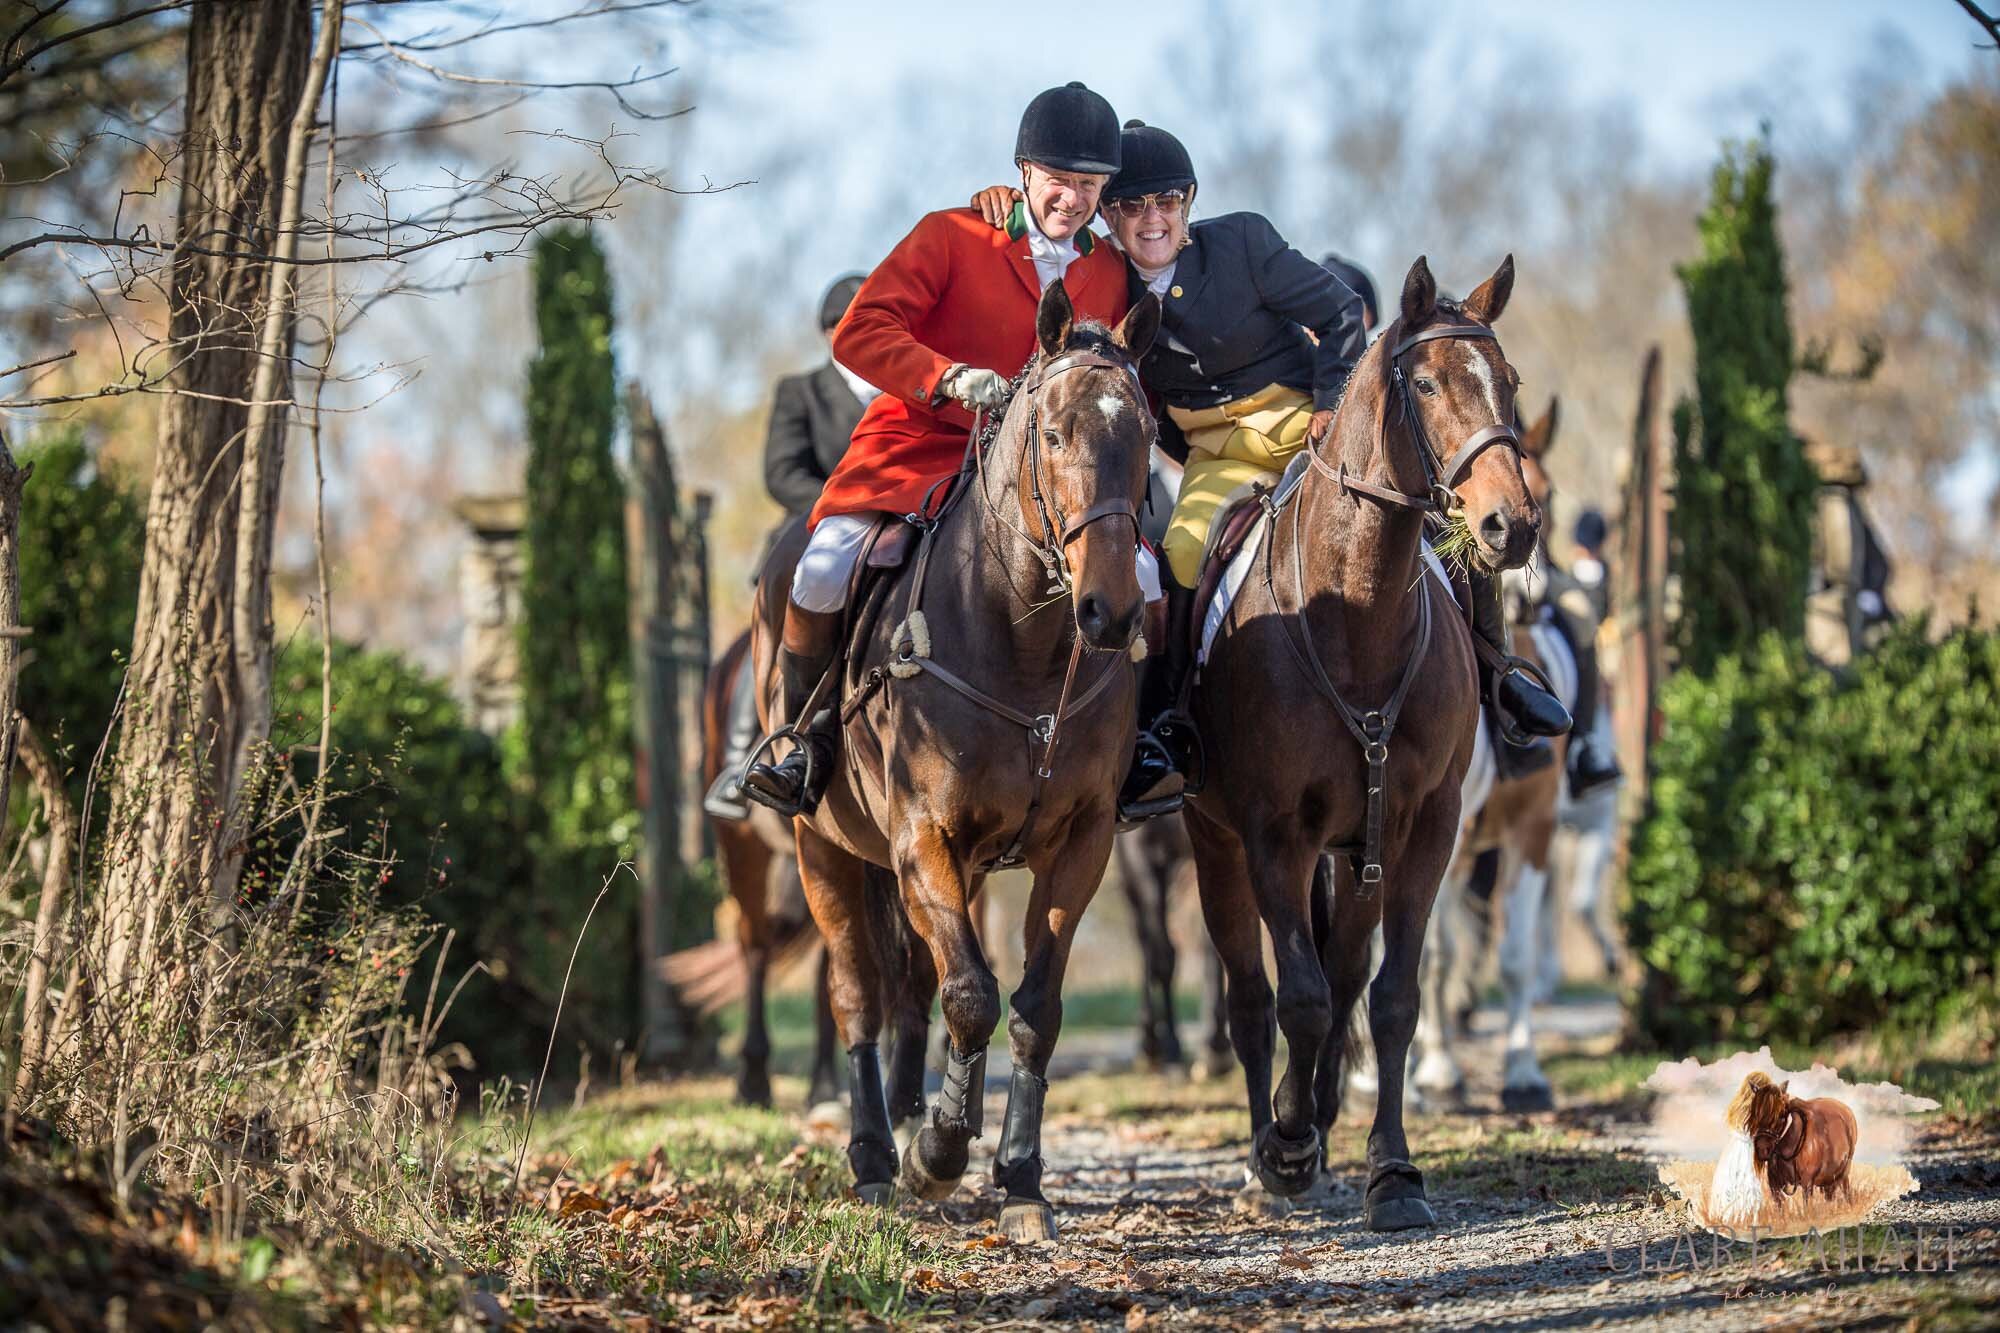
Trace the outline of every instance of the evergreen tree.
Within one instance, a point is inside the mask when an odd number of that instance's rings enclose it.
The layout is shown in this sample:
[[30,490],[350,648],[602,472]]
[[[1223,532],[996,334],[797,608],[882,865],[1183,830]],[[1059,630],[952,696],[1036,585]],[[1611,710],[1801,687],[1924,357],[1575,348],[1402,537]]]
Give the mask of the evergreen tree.
[[[623,481],[614,460],[615,374],[611,349],[612,297],[606,256],[587,230],[572,227],[543,234],[535,248],[534,279],[539,348],[528,371],[525,559],[521,659],[523,710],[519,761],[549,824],[536,891],[558,899],[572,937],[606,874],[635,852],[638,825],[632,752],[632,662],[629,629]],[[600,915],[596,945],[630,935],[630,923]],[[625,999],[600,984],[596,999],[621,1008]],[[630,903],[628,892],[612,901]]]
[[1801,635],[1811,559],[1811,522],[1817,481],[1787,420],[1787,385],[1794,368],[1794,350],[1786,312],[1786,285],[1772,193],[1773,161],[1766,142],[1727,148],[1715,171],[1712,199],[1699,221],[1701,254],[1677,271],[1686,292],[1695,346],[1695,395],[1678,403],[1674,416],[1675,452],[1674,570],[1679,576],[1681,609],[1676,632],[1682,667],[1706,674],[1722,656],[1749,649],[1766,630],[1791,638]]

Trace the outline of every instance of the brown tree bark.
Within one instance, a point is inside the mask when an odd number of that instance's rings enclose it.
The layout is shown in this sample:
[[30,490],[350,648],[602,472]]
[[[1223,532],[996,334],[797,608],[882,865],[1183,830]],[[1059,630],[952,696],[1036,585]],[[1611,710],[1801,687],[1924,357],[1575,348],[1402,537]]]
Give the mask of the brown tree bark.
[[[288,140],[305,91],[313,28],[310,0],[207,0],[193,8],[187,35],[187,87],[176,242],[201,245],[205,253],[176,252],[170,267],[168,320],[171,393],[162,412],[123,731],[116,770],[97,955],[100,987],[114,990],[152,969],[177,906],[201,899],[229,849],[218,836],[234,800],[238,743],[259,700],[247,700],[239,662],[246,653],[268,668],[269,610],[267,580],[278,461],[268,456],[287,413],[261,412],[252,435],[253,403],[290,400],[291,331],[284,326],[281,363],[259,376],[259,348],[273,286],[270,254],[277,248]],[[267,516],[248,537],[259,549],[239,551],[245,471]],[[265,639],[263,650],[239,642],[244,635]],[[237,570],[246,563],[253,572],[247,589]]]

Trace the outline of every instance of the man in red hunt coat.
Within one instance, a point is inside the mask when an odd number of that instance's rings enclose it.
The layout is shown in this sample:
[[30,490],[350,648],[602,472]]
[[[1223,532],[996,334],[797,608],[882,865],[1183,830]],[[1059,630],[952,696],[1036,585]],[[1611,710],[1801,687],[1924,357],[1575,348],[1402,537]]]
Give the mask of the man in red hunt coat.
[[[955,208],[927,214],[865,281],[832,338],[835,360],[883,391],[868,407],[812,512],[812,537],[796,568],[785,616],[780,661],[783,721],[792,722],[835,657],[849,579],[866,534],[879,513],[914,513],[934,484],[959,470],[976,407],[993,407],[1036,349],[1035,314],[1044,287],[1061,277],[1077,315],[1113,325],[1126,314],[1128,294],[1123,258],[1088,231],[1103,184],[1119,166],[1120,121],[1106,100],[1079,82],[1038,94],[1022,116],[1015,153],[1025,196],[1004,230],[994,230],[974,208]],[[744,778],[746,794],[788,816],[813,810],[822,790],[807,790],[807,753],[796,745],[782,760],[754,765]],[[814,789],[832,772],[837,729],[829,708],[800,728],[814,749]],[[1141,568],[1149,596],[1158,597],[1157,571]]]

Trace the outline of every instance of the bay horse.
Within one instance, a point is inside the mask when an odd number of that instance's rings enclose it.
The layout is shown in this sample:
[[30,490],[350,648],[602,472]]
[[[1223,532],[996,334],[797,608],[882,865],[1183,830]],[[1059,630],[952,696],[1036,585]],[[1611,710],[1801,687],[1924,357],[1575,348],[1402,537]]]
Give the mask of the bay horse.
[[[1133,561],[1155,427],[1135,371],[1159,326],[1159,302],[1145,295],[1114,332],[1077,321],[1060,280],[1045,289],[1036,312],[1036,351],[1013,386],[999,423],[974,444],[955,491],[927,526],[915,561],[870,586],[855,611],[838,706],[844,730],[838,763],[819,808],[793,822],[806,899],[829,948],[831,1006],[849,1057],[852,1123],[848,1155],[859,1199],[886,1204],[894,1182],[927,1199],[949,1196],[968,1167],[970,1142],[982,1134],[986,1049],[1001,1015],[999,989],[967,910],[988,869],[1021,863],[1034,874],[1024,929],[1024,972],[1008,1027],[1014,1067],[992,1178],[1007,1192],[999,1226],[1014,1241],[1053,1238],[1055,1216],[1041,1190],[1040,1136],[1047,1070],[1062,1021],[1061,987],[1078,923],[1104,875],[1115,829],[1115,794],[1135,736],[1133,647],[1145,606]],[[900,1177],[876,1048],[885,1013],[883,977],[899,923],[919,941],[900,991],[910,1004],[939,992],[950,1044],[941,1094],[902,1157]],[[775,657],[795,549],[775,554],[760,586],[754,650],[767,726],[779,692]]]
[[1764,1168],[1771,1195],[1782,1202],[1788,1193],[1819,1193],[1831,1199],[1849,1193],[1849,1173],[1858,1141],[1858,1124],[1850,1107],[1833,1097],[1802,1099],[1788,1095],[1789,1080],[1779,1084],[1760,1071],[1747,1075],[1729,1106],[1726,1117],[1729,1127],[1752,1138],[1755,1164]]
[[[1114,850],[1120,883],[1133,918],[1141,955],[1138,1063],[1145,1067],[1169,1070],[1188,1065],[1175,1014],[1177,951],[1170,928],[1174,896],[1184,870],[1192,870],[1192,849],[1182,820],[1172,815],[1150,819],[1117,835]],[[1205,1075],[1220,1075],[1233,1062],[1226,1022],[1226,1007],[1220,963],[1212,948],[1203,948],[1204,998],[1201,1020],[1204,1032],[1200,1067]]]
[[[723,889],[736,904],[735,938],[699,944],[661,959],[660,971],[682,999],[706,1017],[741,999],[745,1016],[736,1099],[744,1105],[771,1106],[770,1064],[771,1044],[765,1006],[770,973],[821,942],[807,908],[797,868],[794,836],[789,822],[765,807],[750,802],[748,819],[708,817],[715,841],[717,866]],[[713,662],[705,680],[702,705],[704,790],[715,782],[728,758],[727,736],[733,692],[739,688],[756,688],[747,670],[752,631],[746,626]],[[839,1097],[834,1024],[827,992],[827,957],[819,948],[814,980],[814,1043],[807,1103],[815,1120],[831,1115]]]
[[[1405,1062],[1418,1011],[1418,966],[1431,904],[1459,830],[1461,784],[1472,758],[1480,711],[1471,631],[1423,560],[1425,514],[1462,509],[1476,558],[1498,569],[1530,558],[1542,519],[1520,476],[1513,398],[1518,381],[1491,328],[1512,294],[1512,256],[1458,306],[1442,299],[1424,258],[1405,275],[1398,315],[1354,369],[1327,439],[1308,447],[1309,469],[1270,519],[1252,556],[1257,562],[1216,633],[1192,701],[1208,764],[1207,786],[1187,806],[1204,916],[1227,970],[1230,1035],[1244,1070],[1253,1134],[1250,1168],[1279,1197],[1304,1194],[1322,1172],[1324,1135],[1336,1114],[1348,1016],[1370,976],[1370,932],[1382,923],[1385,954],[1368,996],[1380,1085],[1368,1146],[1367,1225],[1384,1231],[1436,1223],[1402,1125]],[[1289,1066],[1273,1098],[1274,1014],[1289,1043]],[[1263,967],[1260,921],[1271,934],[1279,976],[1275,1000]]]

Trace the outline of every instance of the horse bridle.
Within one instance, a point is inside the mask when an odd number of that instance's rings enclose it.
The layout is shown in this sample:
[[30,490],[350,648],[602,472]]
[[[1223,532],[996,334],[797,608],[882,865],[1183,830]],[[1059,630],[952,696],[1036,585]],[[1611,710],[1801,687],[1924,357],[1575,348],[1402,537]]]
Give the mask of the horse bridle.
[[[1038,365],[1022,389],[1029,395],[1026,424],[1030,490],[1039,531],[1034,537],[1015,527],[1016,531],[1034,550],[1050,580],[1050,591],[1070,592],[1071,587],[1066,550],[1089,526],[1106,518],[1125,517],[1132,523],[1135,546],[1142,530],[1135,502],[1122,498],[1104,499],[1089,507],[1073,521],[1066,521],[1060,507],[1042,482],[1042,457],[1045,441],[1040,422],[1040,392],[1055,378],[1075,369],[1110,369],[1133,375],[1132,367],[1093,351],[1079,349]],[[1058,448],[1064,444],[1060,433],[1051,429],[1045,433],[1055,436]]]
[[1461,505],[1454,488],[1461,483],[1478,457],[1490,448],[1504,446],[1515,454],[1518,465],[1522,452],[1519,434],[1512,425],[1501,421],[1477,431],[1460,445],[1447,464],[1432,444],[1416,406],[1408,374],[1404,368],[1404,357],[1417,346],[1430,341],[1483,338],[1498,341],[1492,327],[1474,322],[1434,326],[1407,336],[1394,346],[1388,358],[1401,414],[1407,419],[1416,442],[1419,461],[1425,474],[1427,493],[1417,497],[1390,486],[1379,486],[1348,474],[1344,461],[1337,469],[1326,462],[1314,441],[1307,446],[1312,466],[1343,490],[1385,503],[1429,513],[1447,514]]

